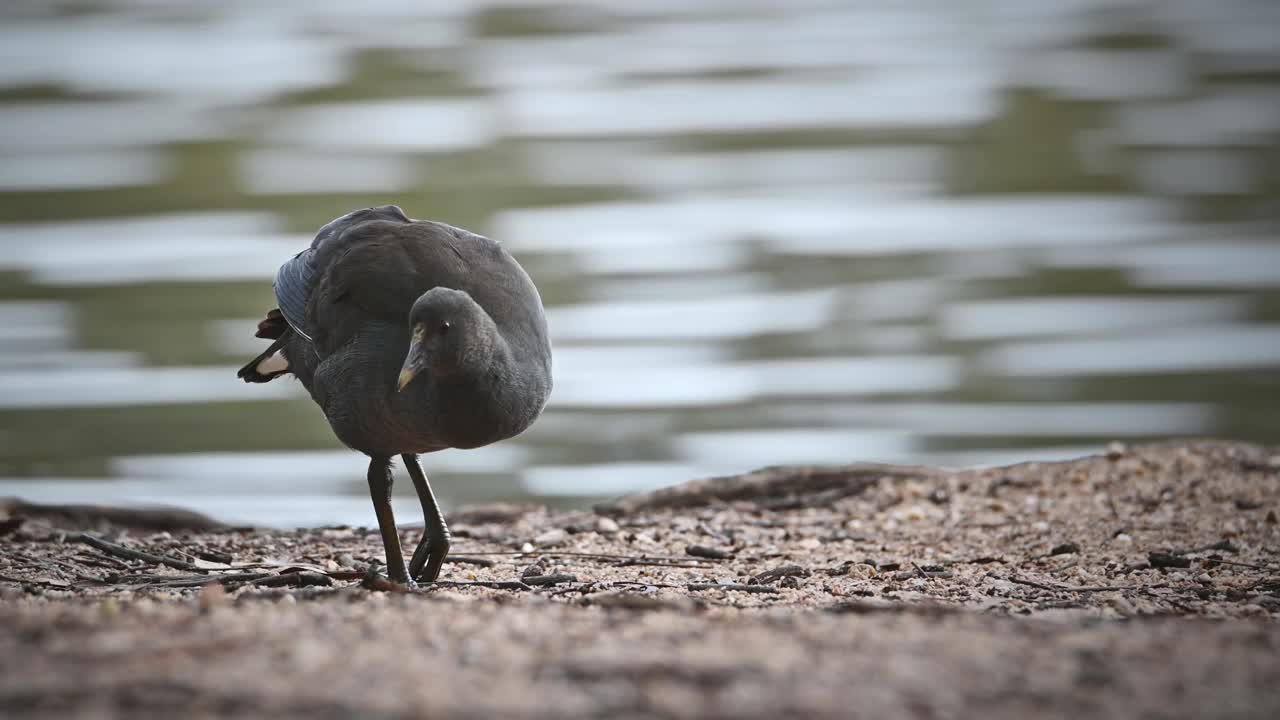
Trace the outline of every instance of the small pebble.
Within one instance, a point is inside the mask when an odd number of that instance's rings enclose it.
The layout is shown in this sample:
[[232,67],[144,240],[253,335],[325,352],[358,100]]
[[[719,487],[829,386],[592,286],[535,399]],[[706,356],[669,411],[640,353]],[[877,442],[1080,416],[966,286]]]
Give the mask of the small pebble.
[[523,553],[530,553],[534,551],[534,545],[528,542],[524,542],[519,550]]
[[596,531],[602,534],[613,534],[619,532],[620,528],[616,521],[608,517],[601,517],[597,519],[595,526]]
[[1119,533],[1113,538],[1116,543],[1127,545],[1132,544],[1133,540],[1129,534],[1125,533]]
[[1195,578],[1196,581],[1202,583],[1208,583],[1212,582],[1211,576],[1207,572],[1203,572],[1198,575]]

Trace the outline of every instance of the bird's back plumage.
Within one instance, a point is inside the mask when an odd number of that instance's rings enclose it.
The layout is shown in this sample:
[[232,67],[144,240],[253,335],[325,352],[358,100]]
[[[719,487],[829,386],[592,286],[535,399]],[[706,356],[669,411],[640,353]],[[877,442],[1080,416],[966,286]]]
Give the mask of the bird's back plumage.
[[515,406],[510,427],[494,428],[495,440],[524,428],[541,409],[550,390],[550,350],[541,298],[529,277],[498,242],[442,223],[411,220],[396,206],[388,206],[351,212],[322,227],[309,247],[281,265],[274,286],[281,313],[291,332],[281,350],[290,368],[324,410],[338,437],[352,447],[370,453],[423,452],[449,446],[448,416],[464,425],[469,409],[450,388],[437,388],[432,379],[424,380],[418,403],[435,407],[405,407],[408,398],[396,396],[393,383],[409,343],[408,313],[415,300],[429,289],[444,287],[464,291],[491,317],[517,364],[510,376],[495,380],[504,384],[502,404]]

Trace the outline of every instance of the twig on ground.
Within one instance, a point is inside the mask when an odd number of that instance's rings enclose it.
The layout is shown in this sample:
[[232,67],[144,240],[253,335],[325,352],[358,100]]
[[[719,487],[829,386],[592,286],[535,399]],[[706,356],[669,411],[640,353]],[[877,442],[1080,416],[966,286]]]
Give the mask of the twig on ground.
[[103,551],[117,556],[149,563],[169,566],[176,569],[202,573],[207,571],[192,563],[171,557],[144,552],[113,543],[86,533],[81,533],[70,538],[76,541],[81,542]]
[[1244,567],[1271,572],[1276,572],[1280,571],[1280,567],[1260,565],[1236,561],[1225,560],[1211,557],[1204,559],[1206,563]]
[[231,584],[251,584],[259,580],[276,577],[276,573],[262,573],[233,573],[187,576],[142,575],[128,576],[123,584],[135,584],[141,587],[173,588],[196,587],[212,583]]
[[691,556],[710,559],[719,560],[730,559],[734,555],[733,551],[725,549],[694,544],[686,546],[686,553]]
[[491,567],[495,565],[496,561],[485,558],[468,556],[452,555],[447,556],[446,561],[447,563],[474,565],[480,567]]
[[755,583],[766,585],[777,581],[785,577],[798,576],[807,576],[811,574],[809,570],[799,565],[792,564],[780,566],[760,573],[753,577]]
[[247,581],[243,584],[251,584],[266,587],[323,587],[332,586],[333,582],[327,575],[315,572],[303,571],[269,576]]
[[529,591],[534,588],[525,581],[518,580],[504,581],[460,581],[438,580],[431,583],[424,584],[421,589],[429,589],[434,586],[451,587],[482,587],[494,589]]
[[569,583],[578,582],[575,576],[567,574],[548,574],[546,575],[533,575],[521,578],[521,582],[530,586],[548,586],[565,583]]
[[1237,553],[1240,549],[1228,539],[1223,539],[1216,542],[1198,547],[1172,550],[1169,554],[1176,555],[1184,555],[1217,550],[1232,553]]
[[780,591],[775,587],[767,585],[753,585],[729,583],[690,583],[684,587],[690,591],[694,592],[706,590],[717,590],[764,594],[776,593]]
[[1148,555],[1148,561],[1152,568],[1172,568],[1185,569],[1191,566],[1191,559],[1178,555],[1168,553],[1156,552],[1150,552]]
[[910,571],[906,571],[898,573],[894,576],[894,580],[900,581],[910,579],[914,577],[944,579],[948,579],[954,576],[950,571],[939,569],[927,569],[914,562],[911,562],[914,572]]
[[1010,576],[1004,579],[1012,582],[1048,591],[1057,592],[1103,592],[1130,590],[1140,587],[1138,586],[1059,586],[1051,585],[1013,576]]

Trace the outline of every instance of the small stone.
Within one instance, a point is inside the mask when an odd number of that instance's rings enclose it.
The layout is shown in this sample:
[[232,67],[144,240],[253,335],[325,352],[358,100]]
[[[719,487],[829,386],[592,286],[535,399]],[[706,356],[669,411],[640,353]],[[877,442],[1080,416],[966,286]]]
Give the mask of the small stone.
[[1196,581],[1202,583],[1212,583],[1212,578],[1207,572],[1203,572],[1198,575],[1195,578]]
[[1106,450],[1106,455],[1107,459],[1114,461],[1122,458],[1128,452],[1128,448],[1124,443],[1118,442],[1112,442],[1107,445]]
[[1055,546],[1051,549],[1049,554],[1052,556],[1067,554],[1075,554],[1081,552],[1078,544],[1071,542],[1067,542]]
[[520,551],[523,553],[529,553],[533,552],[535,548],[532,543],[526,542],[521,545]]
[[555,528],[544,532],[535,537],[533,542],[536,546],[543,547],[550,547],[562,544],[568,539],[568,533],[564,530],[559,528]]
[[351,553],[342,553],[337,556],[335,560],[339,567],[350,569],[356,567],[356,561]]
[[594,525],[597,532],[603,534],[614,534],[620,531],[620,527],[616,521],[608,517],[599,517]]
[[1152,552],[1148,553],[1148,562],[1152,567],[1159,568],[1189,568],[1191,565],[1191,559],[1181,556],[1169,553],[1157,552]]
[[549,567],[548,562],[545,557],[540,556],[531,564],[525,568],[521,573],[522,578],[534,577],[549,574]]
[[875,568],[863,563],[851,564],[847,573],[850,577],[866,580],[875,575]]
[[1265,518],[1265,522],[1268,524],[1275,525],[1280,523],[1280,518],[1278,518],[1275,510],[1273,509],[1268,512]]
[[696,557],[700,557],[714,559],[728,559],[734,556],[732,550],[693,544],[686,546],[686,554]]
[[1132,537],[1128,534],[1123,532],[1118,534],[1114,537],[1114,541],[1120,544],[1129,545],[1133,543]]
[[815,550],[821,546],[821,540],[811,537],[802,540],[797,543],[799,548],[807,550]]

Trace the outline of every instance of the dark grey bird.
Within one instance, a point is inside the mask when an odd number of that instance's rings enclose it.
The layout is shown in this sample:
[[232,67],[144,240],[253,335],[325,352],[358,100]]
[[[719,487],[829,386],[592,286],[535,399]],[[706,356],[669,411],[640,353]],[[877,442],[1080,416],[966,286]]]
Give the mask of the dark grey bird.
[[[442,223],[409,219],[396,205],[354,211],[323,226],[309,247],[279,267],[273,287],[278,304],[258,326],[257,336],[275,341],[237,373],[245,382],[266,382],[290,373],[299,379],[323,412],[340,442],[370,457],[367,479],[385,551],[388,577],[399,582],[436,581],[451,541],[442,513],[418,461],[418,455],[448,448],[476,448],[520,434],[540,415],[551,390],[551,353],[542,301],[529,275],[497,241]],[[423,537],[406,568],[390,503],[392,457],[401,456],[421,502],[425,524]]]

